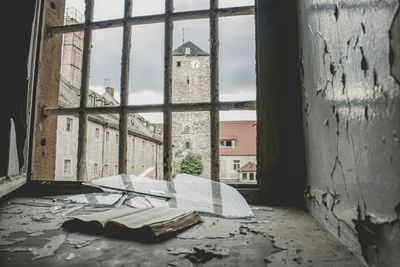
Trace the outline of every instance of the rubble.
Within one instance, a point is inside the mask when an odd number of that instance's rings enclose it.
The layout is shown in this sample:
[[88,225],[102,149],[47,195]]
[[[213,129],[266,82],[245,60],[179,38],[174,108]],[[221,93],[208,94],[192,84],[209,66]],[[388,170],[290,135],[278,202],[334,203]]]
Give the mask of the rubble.
[[207,245],[202,245],[194,247],[192,248],[194,249],[178,248],[169,248],[167,249],[169,254],[177,256],[178,255],[185,255],[184,257],[193,263],[204,263],[209,261],[214,258],[220,258],[224,257],[229,256],[229,249],[227,248],[223,248],[216,245],[206,244]]

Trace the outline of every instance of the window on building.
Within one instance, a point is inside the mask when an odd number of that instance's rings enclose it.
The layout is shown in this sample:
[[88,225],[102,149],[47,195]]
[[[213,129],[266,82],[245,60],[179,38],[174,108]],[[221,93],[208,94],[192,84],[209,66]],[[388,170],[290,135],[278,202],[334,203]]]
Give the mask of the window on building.
[[108,130],[106,133],[106,140],[108,143],[109,139],[110,134]]
[[109,176],[109,166],[110,165],[106,164],[104,166],[103,172],[103,176]]
[[101,129],[97,128],[95,130],[95,135],[96,139],[99,139],[100,135],[100,130]]
[[240,168],[240,160],[233,160],[233,170],[239,170]]
[[118,164],[115,164],[114,167],[114,174],[117,175],[118,173]]
[[189,126],[185,126],[184,129],[184,134],[189,134],[190,132],[190,127]]
[[242,175],[242,179],[243,181],[247,181],[248,176],[246,172],[243,172]]
[[249,180],[251,181],[255,181],[255,173],[251,172],[250,174],[249,172]]
[[220,147],[225,148],[234,148],[235,141],[233,140],[220,140]]
[[67,117],[66,120],[65,126],[65,130],[68,132],[72,132],[73,123],[73,119],[69,117]]
[[188,78],[186,80],[188,85],[189,83],[190,85],[190,79]]
[[119,142],[119,134],[116,134],[115,137],[115,143],[118,144]]
[[176,63],[177,67],[181,67],[181,61],[177,61],[177,63],[176,61],[177,65]]
[[190,149],[191,148],[191,144],[190,141],[185,141],[185,149]]
[[69,159],[64,159],[63,170],[64,177],[70,177],[72,172],[72,161]]
[[94,177],[99,177],[99,164],[98,163],[94,163]]
[[142,148],[141,153],[142,161],[144,164],[145,160],[145,150],[146,142],[144,141],[142,141]]

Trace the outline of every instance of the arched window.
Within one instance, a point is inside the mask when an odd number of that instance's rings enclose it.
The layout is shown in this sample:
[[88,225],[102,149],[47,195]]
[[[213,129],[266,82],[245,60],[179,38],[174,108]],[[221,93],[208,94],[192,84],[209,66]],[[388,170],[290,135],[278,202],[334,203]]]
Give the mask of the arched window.
[[184,134],[189,134],[190,132],[190,127],[189,126],[185,126],[184,129]]

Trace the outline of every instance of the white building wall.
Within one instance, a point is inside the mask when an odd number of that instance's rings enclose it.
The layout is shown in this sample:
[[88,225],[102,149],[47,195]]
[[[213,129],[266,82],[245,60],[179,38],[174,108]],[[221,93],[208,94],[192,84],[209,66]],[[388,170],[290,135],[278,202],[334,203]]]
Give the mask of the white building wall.
[[240,160],[240,164],[241,168],[243,166],[250,161],[256,162],[256,155],[221,155],[220,158],[220,179],[222,180],[226,179],[233,180],[239,180],[239,176],[238,171],[233,169],[233,161],[236,160]]
[[[87,167],[86,173],[88,180],[107,176],[118,175],[118,161],[119,131],[95,122],[88,121]],[[72,116],[58,116],[57,142],[56,163],[56,180],[65,180],[76,181],[76,176],[77,155],[78,139],[78,117]],[[138,175],[148,168],[152,167],[155,169],[146,177],[162,179],[162,145],[153,141],[147,140],[130,134],[128,137],[128,160],[127,164],[128,174]],[[71,159],[71,175],[64,175],[64,159]],[[71,132],[67,132],[65,128],[67,117],[73,119]],[[99,175],[97,177],[94,172],[94,164],[98,164]],[[96,129],[100,130],[97,138],[96,134]],[[110,135],[107,141],[107,131]],[[108,165],[108,174],[105,166]]]

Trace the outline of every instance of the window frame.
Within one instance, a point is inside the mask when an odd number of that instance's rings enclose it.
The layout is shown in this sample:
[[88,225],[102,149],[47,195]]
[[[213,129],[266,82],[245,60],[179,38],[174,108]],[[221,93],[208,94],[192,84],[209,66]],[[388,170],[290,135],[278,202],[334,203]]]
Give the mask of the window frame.
[[[124,0],[124,14],[122,18],[102,21],[93,21],[94,0],[85,0],[85,19],[83,23],[68,25],[47,25],[46,30],[46,35],[50,37],[60,34],[80,31],[84,31],[83,46],[82,71],[79,108],[44,107],[41,114],[48,116],[75,115],[79,116],[77,166],[77,181],[86,181],[86,160],[81,160],[86,157],[88,118],[88,114],[119,114],[120,118],[118,142],[119,146],[118,152],[119,158],[118,173],[127,173],[127,147],[128,139],[127,122],[129,113],[142,113],[163,112],[164,117],[163,152],[163,178],[170,181],[172,177],[172,112],[209,111],[210,117],[211,161],[211,180],[219,181],[220,146],[219,141],[219,112],[233,110],[256,110],[256,101],[219,101],[219,18],[246,15],[253,15],[256,23],[255,5],[224,8],[219,8],[217,0],[210,0],[209,9],[174,12],[173,0],[166,0],[164,13],[155,15],[137,16],[132,16],[132,0]],[[175,21],[200,19],[209,17],[210,25],[210,93],[211,101],[203,103],[172,103],[172,53],[173,25]],[[154,105],[128,105],[129,75],[129,63],[131,44],[132,26],[146,24],[159,23],[164,22],[164,103]],[[91,107],[87,105],[88,98],[90,59],[92,40],[92,31],[106,29],[113,27],[123,27],[123,41],[121,63],[121,77],[120,106],[104,107]],[[110,21],[114,23],[106,23]]]
[[103,167],[102,175],[103,177],[105,176],[109,176],[110,171],[109,164],[107,163],[105,163]]
[[232,159],[234,160],[232,162],[233,170],[238,171],[240,170],[241,166],[241,162],[240,158],[239,160]]
[[[65,131],[69,133],[72,133],[73,129],[73,121],[74,121],[72,117],[66,116],[65,119]],[[70,125],[69,127],[69,131],[68,129],[68,125]],[[71,121],[70,122],[70,123],[67,122]]]
[[100,171],[99,166],[100,166],[98,162],[94,162],[93,165],[93,177],[95,178],[99,178],[100,176]]
[[[68,178],[72,176],[72,166],[73,162],[71,158],[63,158],[63,177],[68,177]],[[70,163],[69,169],[69,173],[67,174],[65,174],[65,162],[67,159]]]

